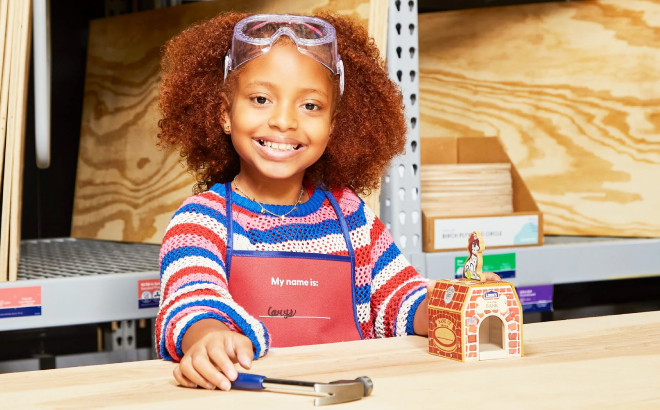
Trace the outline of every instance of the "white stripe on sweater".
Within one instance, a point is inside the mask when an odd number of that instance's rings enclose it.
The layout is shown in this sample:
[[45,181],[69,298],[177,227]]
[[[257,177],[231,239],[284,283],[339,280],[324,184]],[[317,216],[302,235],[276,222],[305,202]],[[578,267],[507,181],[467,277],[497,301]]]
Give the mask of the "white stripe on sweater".
[[[231,299],[226,298],[222,298],[215,296],[206,295],[198,297],[190,296],[185,298],[173,304],[165,313],[162,317],[168,318],[172,312],[183,305],[192,304],[195,306],[208,306],[200,301],[216,301],[226,304],[245,320],[248,325],[256,335],[260,346],[254,346],[258,351],[260,356],[264,354],[266,349],[265,331],[262,325],[258,320],[251,316],[239,305]],[[167,337],[166,330],[171,320],[171,316],[167,322],[164,321],[161,329],[161,338]],[[182,320],[174,324],[175,328],[182,329],[185,323],[181,324]],[[175,332],[175,342],[178,336]],[[191,286],[191,290],[197,286]],[[246,329],[242,329],[245,334]],[[230,313],[224,312],[228,315]]]
[[[176,343],[179,339],[181,332],[188,323],[193,320],[198,316],[208,313],[203,311],[195,311],[182,317],[176,324],[173,332],[173,336],[176,347]],[[261,346],[253,346],[258,353],[258,357],[265,355],[266,349],[265,335],[263,327],[259,322],[257,327],[251,325],[252,329],[254,330],[257,337],[258,342]],[[173,357],[172,352],[169,352]],[[245,333],[244,329],[241,330]]]
[[408,323],[407,319],[409,315],[412,305],[421,298],[426,297],[426,288],[422,288],[414,292],[401,306],[397,315],[396,321],[395,332],[395,336],[407,336],[407,327]]
[[373,278],[371,286],[371,291],[372,295],[385,284],[393,277],[409,266],[411,265],[407,260],[403,254],[399,254],[398,256],[387,265]]
[[185,268],[196,266],[209,268],[217,272],[226,282],[226,276],[223,267],[213,260],[203,256],[186,256],[170,263],[166,270],[162,273],[161,282],[166,284],[175,273]]
[[227,235],[226,226],[214,218],[205,214],[193,212],[183,212],[173,217],[168,226],[167,231],[180,224],[196,224],[209,229],[219,236],[221,238],[225,240]]
[[[169,295],[164,299],[161,297],[159,308],[163,318],[165,319],[171,310],[188,302],[185,297],[178,302],[173,304],[166,312],[162,312],[162,307],[173,302],[176,298],[195,291],[202,290],[210,290],[216,293],[222,299],[232,299],[228,291],[220,286],[207,283],[200,283],[180,288],[173,293]],[[163,337],[167,324],[164,320],[161,327],[161,337]],[[161,290],[161,295],[166,296],[164,292],[164,286]]]

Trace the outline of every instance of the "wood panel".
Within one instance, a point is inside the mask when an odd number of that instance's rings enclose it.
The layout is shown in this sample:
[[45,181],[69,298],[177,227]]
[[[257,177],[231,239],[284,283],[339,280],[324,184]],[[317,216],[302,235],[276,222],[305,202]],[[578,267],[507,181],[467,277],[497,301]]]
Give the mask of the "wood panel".
[[419,15],[421,137],[499,136],[517,168],[545,215],[545,231],[549,234],[623,236],[660,236],[660,106],[660,0],[605,0],[599,1],[561,2]]
[[3,67],[3,89],[0,109],[2,117],[2,126],[4,157],[2,180],[2,208],[0,224],[0,281],[16,280],[20,248],[20,220],[22,204],[23,162],[25,135],[27,93],[31,32],[31,0],[11,0],[8,5],[7,16],[11,16],[5,45]]
[[[272,349],[267,356],[254,362],[251,372],[269,377],[322,382],[368,376],[374,381],[373,393],[360,401],[327,408],[348,409],[573,409],[656,409],[660,407],[660,392],[657,381],[657,370],[660,364],[660,311],[634,314],[530,324],[524,325],[525,357],[464,364],[428,354],[428,338],[416,336]],[[0,375],[0,401],[5,409],[86,409],[99,407],[100,402],[107,409],[300,409],[313,408],[312,397],[292,394],[232,390],[228,392],[178,387],[172,375],[174,363],[153,360],[138,362]],[[476,381],[483,381],[477,388]]]
[[90,27],[87,67],[72,227],[72,237],[159,243],[173,213],[192,192],[194,180],[181,166],[178,152],[163,152],[156,147],[158,112],[157,105],[160,47],[169,39],[194,22],[212,17],[222,11],[239,10],[257,12],[310,14],[318,10],[331,10],[356,17],[367,27],[370,14],[382,15],[378,10],[372,10],[369,0],[280,0],[276,1],[254,0],[234,0],[218,2],[204,2],[92,21]]
[[[14,44],[13,40],[15,28],[15,22],[19,20],[15,11],[16,1],[4,0],[1,5],[3,14],[0,18],[4,21],[5,27],[5,32],[2,38],[3,47],[2,70],[2,80],[0,88],[0,194],[2,194],[4,189],[4,180],[3,178],[5,150],[7,138],[8,112],[8,106],[10,95],[9,91],[10,87],[9,78],[10,80],[12,54],[14,50]],[[8,207],[5,211],[4,203],[0,201],[0,235],[0,282],[8,281],[8,254],[9,250],[8,229]]]

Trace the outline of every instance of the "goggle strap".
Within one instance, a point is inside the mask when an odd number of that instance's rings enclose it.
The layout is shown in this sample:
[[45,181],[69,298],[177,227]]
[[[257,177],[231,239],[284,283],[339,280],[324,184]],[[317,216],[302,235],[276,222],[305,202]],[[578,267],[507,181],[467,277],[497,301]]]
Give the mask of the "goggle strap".
[[228,72],[232,69],[231,64],[232,66],[231,52],[231,48],[226,55],[225,57],[224,64],[224,80],[225,82],[228,75]]
[[339,84],[340,90],[340,95],[343,95],[344,87],[344,69],[343,60],[338,55],[337,69],[338,73],[340,76]]

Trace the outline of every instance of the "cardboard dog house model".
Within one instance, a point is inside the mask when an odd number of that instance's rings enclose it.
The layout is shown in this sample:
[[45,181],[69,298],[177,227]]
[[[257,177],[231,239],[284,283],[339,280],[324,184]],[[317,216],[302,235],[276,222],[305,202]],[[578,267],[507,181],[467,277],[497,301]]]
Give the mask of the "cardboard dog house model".
[[[477,269],[468,270],[468,259],[464,273],[472,278],[438,280],[428,304],[429,322],[429,353],[460,361],[473,361],[523,356],[522,317],[522,309],[514,286],[511,282],[487,281],[481,271],[481,252],[484,248],[482,236],[476,232],[471,235],[470,244],[471,252],[478,260]],[[474,247],[472,237],[478,245]]]

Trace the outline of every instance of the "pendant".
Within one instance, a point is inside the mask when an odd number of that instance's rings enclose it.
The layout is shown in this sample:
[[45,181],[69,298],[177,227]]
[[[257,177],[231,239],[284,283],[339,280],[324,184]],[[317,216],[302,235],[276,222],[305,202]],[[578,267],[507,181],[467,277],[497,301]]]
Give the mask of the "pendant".
[[284,220],[285,216],[283,215],[280,216],[281,220]]
[[266,212],[264,208],[261,209],[261,214],[265,214]]

